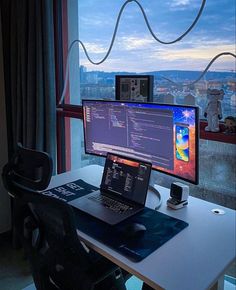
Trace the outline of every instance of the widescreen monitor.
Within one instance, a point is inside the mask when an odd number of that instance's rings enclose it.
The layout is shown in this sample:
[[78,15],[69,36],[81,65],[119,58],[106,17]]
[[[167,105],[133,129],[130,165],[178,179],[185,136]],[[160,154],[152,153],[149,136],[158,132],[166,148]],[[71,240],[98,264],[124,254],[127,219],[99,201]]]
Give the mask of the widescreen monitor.
[[199,120],[198,107],[192,106],[164,104],[114,101],[92,100],[82,100],[85,148],[86,153],[102,156],[106,156],[108,152],[141,159],[152,163],[152,169],[174,176],[194,184],[198,184],[198,124]]

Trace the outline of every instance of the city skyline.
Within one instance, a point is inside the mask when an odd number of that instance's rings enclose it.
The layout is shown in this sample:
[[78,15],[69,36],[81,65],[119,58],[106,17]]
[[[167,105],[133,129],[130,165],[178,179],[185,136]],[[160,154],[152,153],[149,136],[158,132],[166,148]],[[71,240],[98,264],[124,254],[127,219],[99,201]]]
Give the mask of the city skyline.
[[[140,72],[148,71],[171,70],[192,70],[203,71],[214,56],[225,51],[235,53],[235,2],[231,0],[217,0],[217,6],[214,0],[208,0],[205,5],[202,15],[196,25],[191,32],[180,41],[171,45],[164,45],[155,41],[148,30],[139,7],[135,2],[128,3],[123,12],[112,51],[106,62],[98,66],[90,64],[86,58],[82,49],[80,49],[80,64],[85,66],[90,70]],[[80,0],[79,5],[79,38],[85,45],[91,58],[95,61],[100,61],[106,53],[110,43],[119,10],[125,1],[117,0],[104,0],[101,5],[101,1],[89,0]],[[201,0],[170,0],[162,2],[153,0],[145,1],[140,0],[139,2],[143,7],[153,31],[161,40],[170,41],[178,37],[191,25],[197,14],[202,2]],[[235,69],[235,58],[229,56],[225,56],[216,60],[210,69],[222,71],[226,70],[230,71]]]
[[[201,79],[193,85],[191,83],[198,78],[201,72],[193,71],[170,71],[160,72],[159,71],[148,73],[154,76],[153,87],[153,102],[184,104],[197,105],[201,108],[200,113],[201,118],[204,118],[203,114],[207,101],[207,92],[208,88],[215,89],[224,89],[224,97],[222,101],[223,112],[224,116],[235,115],[236,101],[235,97],[236,79],[236,74],[231,72],[209,72]],[[123,74],[128,75],[124,72],[121,72],[87,71],[86,67],[80,65],[80,99],[115,99],[116,92],[115,88],[116,86],[115,75]],[[174,81],[180,85],[174,85],[173,81]],[[187,86],[181,86],[184,82]]]

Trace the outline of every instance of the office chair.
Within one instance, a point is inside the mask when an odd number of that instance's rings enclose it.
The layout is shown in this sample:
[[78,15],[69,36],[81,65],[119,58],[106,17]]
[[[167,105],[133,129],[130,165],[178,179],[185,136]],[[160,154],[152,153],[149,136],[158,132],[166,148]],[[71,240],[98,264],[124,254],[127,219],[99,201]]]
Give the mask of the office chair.
[[125,283],[120,268],[108,260],[85,247],[78,238],[77,234],[73,209],[64,201],[44,195],[38,191],[46,188],[50,180],[52,169],[52,165],[50,157],[45,153],[33,150],[29,150],[20,146],[9,163],[4,167],[2,175],[4,184],[6,188],[10,193],[24,208],[25,212],[20,211],[15,222],[15,226],[17,230],[27,257],[29,261],[35,285],[38,290],[48,290],[52,289],[71,290],[126,290]]
[[21,243],[20,238],[22,235],[23,227],[22,229],[23,223],[20,227],[18,220],[23,221],[24,217],[29,214],[29,210],[28,206],[21,201],[18,191],[11,190],[12,184],[13,182],[17,183],[18,187],[29,187],[33,190],[41,190],[46,189],[51,179],[52,171],[52,159],[47,153],[36,150],[25,148],[18,142],[16,150],[12,157],[7,164],[3,167],[2,176],[3,183],[9,194],[12,198],[12,240],[14,248],[21,248]]

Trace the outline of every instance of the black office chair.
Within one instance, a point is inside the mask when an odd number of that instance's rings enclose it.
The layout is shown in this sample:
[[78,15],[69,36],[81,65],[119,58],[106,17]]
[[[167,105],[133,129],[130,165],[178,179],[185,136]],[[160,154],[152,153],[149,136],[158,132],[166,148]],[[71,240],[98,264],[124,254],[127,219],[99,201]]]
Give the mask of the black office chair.
[[6,188],[16,200],[20,202],[21,206],[25,206],[25,212],[20,212],[15,221],[15,225],[26,253],[29,260],[35,285],[38,290],[62,289],[65,290],[96,290],[107,290],[111,289],[122,290],[126,289],[124,280],[120,268],[108,260],[88,249],[82,244],[77,235],[73,210],[68,204],[61,200],[46,196],[37,191],[46,188],[50,180],[52,169],[52,165],[50,157],[45,153],[33,150],[29,150],[20,146],[10,162],[4,167],[2,176],[4,184]]
[[[46,152],[25,148],[18,142],[16,151],[11,159],[3,168],[3,173],[2,171],[4,185],[7,190],[11,188],[7,188],[14,182],[21,187],[31,188],[33,190],[44,190],[48,185],[51,179],[53,166],[51,157]],[[13,195],[14,198],[17,193],[16,191]]]
[[23,222],[20,226],[19,221],[23,221],[25,216],[29,214],[29,209],[27,205],[21,201],[20,194],[17,190],[12,190],[12,186],[13,182],[17,184],[17,186],[22,188],[26,187],[36,191],[46,189],[51,179],[52,171],[52,162],[51,158],[47,153],[36,150],[25,148],[18,142],[17,148],[15,153],[7,164],[3,167],[2,176],[3,183],[9,194],[13,197],[12,202],[12,240],[14,248],[20,248],[21,244],[20,237],[22,236],[23,226]]

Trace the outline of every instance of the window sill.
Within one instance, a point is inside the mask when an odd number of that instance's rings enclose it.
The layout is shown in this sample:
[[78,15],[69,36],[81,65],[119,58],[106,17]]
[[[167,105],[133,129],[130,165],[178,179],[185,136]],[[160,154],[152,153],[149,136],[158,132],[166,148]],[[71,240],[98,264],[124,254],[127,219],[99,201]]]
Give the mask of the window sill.
[[207,126],[207,122],[201,120],[200,123],[200,139],[204,139],[208,140],[221,142],[226,143],[236,144],[236,134],[232,135],[228,135],[224,133],[224,125],[222,122],[220,125],[220,129],[221,131],[216,133],[212,132],[209,132],[205,131],[205,127]]
[[74,118],[83,119],[83,113],[82,106],[78,105],[64,104],[63,105],[59,105],[57,108],[57,114],[61,116]]

